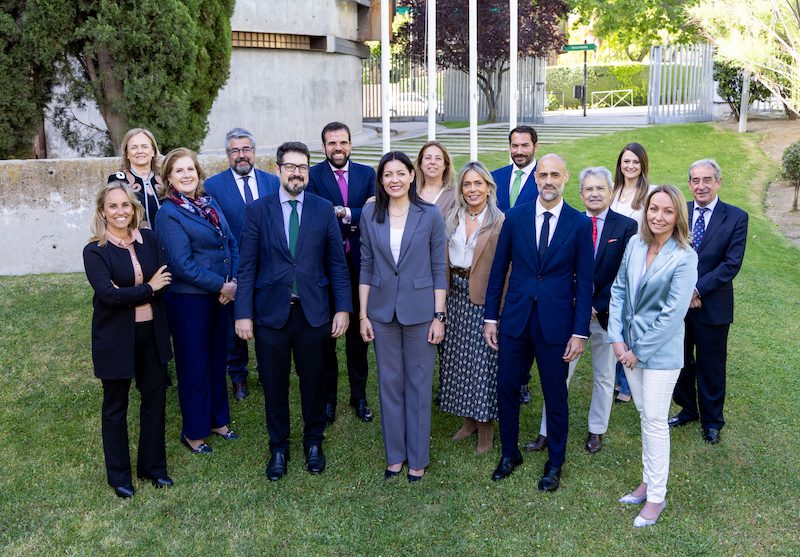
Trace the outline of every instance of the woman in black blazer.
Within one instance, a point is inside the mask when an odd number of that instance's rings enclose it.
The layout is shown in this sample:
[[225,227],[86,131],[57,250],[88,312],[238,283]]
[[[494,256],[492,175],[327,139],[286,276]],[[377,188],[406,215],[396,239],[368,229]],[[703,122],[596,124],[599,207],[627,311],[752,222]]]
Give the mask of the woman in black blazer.
[[83,255],[86,275],[93,289],[92,356],[95,374],[103,383],[102,428],[103,445],[108,482],[119,497],[130,497],[135,493],[132,483],[127,428],[128,395],[131,381],[135,376],[141,398],[137,473],[140,478],[150,480],[157,489],[174,484],[167,474],[165,443],[166,362],[172,357],[166,316],[160,294],[162,289],[170,283],[171,275],[166,269],[164,256],[153,231],[138,228],[144,211],[135,194],[124,181],[113,181],[98,192],[90,242],[84,248]]

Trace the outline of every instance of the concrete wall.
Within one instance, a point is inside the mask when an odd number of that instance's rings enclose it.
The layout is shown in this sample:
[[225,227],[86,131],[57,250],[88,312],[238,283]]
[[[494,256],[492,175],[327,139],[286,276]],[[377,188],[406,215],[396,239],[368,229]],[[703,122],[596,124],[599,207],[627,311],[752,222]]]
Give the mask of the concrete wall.
[[[108,175],[119,168],[119,159],[112,158],[0,161],[0,266],[0,275],[14,275],[42,273],[83,272],[82,249],[89,239],[96,191],[106,182]],[[229,167],[226,159],[216,156],[200,157],[203,168],[209,176]],[[273,158],[259,156],[256,167],[267,170],[272,170]]]

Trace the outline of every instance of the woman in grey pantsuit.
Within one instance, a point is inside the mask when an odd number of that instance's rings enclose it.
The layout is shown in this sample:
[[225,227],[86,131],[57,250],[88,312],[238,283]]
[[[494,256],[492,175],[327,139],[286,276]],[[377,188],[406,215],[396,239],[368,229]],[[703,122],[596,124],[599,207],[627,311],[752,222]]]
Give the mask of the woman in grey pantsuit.
[[378,165],[375,201],[364,204],[361,221],[361,268],[359,284],[360,310],[360,331],[365,342],[375,341],[383,433],[387,463],[385,479],[399,474],[404,463],[408,461],[408,480],[412,482],[420,479],[429,463],[430,443],[431,396],[435,357],[435,345],[440,343],[444,335],[446,280],[446,242],[443,219],[437,207],[417,198],[413,164],[402,152],[388,152]]

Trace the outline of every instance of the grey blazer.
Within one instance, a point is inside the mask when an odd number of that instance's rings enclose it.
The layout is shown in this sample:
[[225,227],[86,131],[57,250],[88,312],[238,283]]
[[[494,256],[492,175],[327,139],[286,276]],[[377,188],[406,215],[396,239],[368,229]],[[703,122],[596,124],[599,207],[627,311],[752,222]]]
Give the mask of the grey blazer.
[[390,323],[395,316],[401,325],[412,325],[432,321],[434,309],[434,289],[447,290],[446,267],[446,241],[443,219],[437,206],[420,201],[420,205],[411,203],[403,234],[398,264],[394,262],[390,246],[390,225],[388,216],[381,225],[374,220],[375,202],[370,200],[363,206],[360,226],[361,240],[360,284],[371,285],[367,310],[368,319],[383,323]]
[[[682,249],[672,237],[668,240],[645,273],[641,276],[649,247],[636,235],[629,241],[617,276],[611,288],[608,331],[608,343],[625,342],[639,360],[637,367],[651,369],[681,369],[684,364],[684,321],[697,279],[697,253],[689,247]],[[641,275],[636,292],[632,291]]]

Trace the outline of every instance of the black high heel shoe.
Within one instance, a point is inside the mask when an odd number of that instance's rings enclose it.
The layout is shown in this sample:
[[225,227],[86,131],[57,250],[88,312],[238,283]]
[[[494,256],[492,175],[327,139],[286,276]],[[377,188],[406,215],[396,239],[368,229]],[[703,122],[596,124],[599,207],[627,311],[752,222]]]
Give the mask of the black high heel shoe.
[[180,439],[183,444],[194,454],[210,454],[213,450],[210,446],[203,442],[196,448],[192,447],[184,435],[181,435]]

